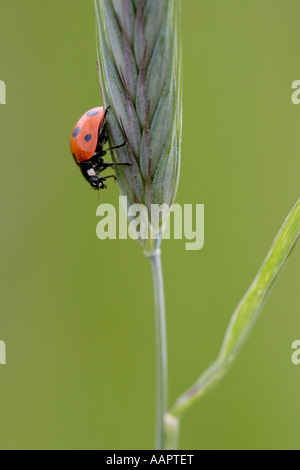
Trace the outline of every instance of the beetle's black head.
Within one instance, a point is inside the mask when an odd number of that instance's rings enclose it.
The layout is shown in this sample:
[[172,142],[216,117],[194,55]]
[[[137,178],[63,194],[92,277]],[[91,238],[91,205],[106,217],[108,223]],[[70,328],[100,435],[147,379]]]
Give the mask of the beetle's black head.
[[94,176],[89,179],[89,182],[92,188],[96,190],[103,189],[107,188],[106,187],[106,185],[104,183],[102,178],[98,178],[97,176]]

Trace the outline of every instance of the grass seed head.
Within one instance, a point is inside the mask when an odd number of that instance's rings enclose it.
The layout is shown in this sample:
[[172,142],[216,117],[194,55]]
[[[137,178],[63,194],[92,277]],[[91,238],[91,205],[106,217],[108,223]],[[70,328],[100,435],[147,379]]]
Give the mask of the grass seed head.
[[[114,151],[113,158],[116,162],[130,162],[131,166],[115,167],[121,194],[128,197],[128,204],[143,204],[148,210],[148,220],[152,225],[153,233],[161,232],[161,223],[153,228],[154,222],[151,218],[151,204],[173,204],[177,190],[180,168],[182,124],[181,73],[181,50],[178,37],[180,5],[180,0],[95,0],[97,24],[99,74],[103,101],[105,106],[111,106],[108,119],[109,135],[111,145],[121,143],[126,138],[128,142],[127,147]],[[144,245],[150,245],[145,239]]]

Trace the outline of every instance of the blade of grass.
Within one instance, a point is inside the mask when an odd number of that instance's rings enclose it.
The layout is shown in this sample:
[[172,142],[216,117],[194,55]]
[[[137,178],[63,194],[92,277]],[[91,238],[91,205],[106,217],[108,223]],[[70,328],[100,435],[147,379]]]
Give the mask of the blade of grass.
[[247,340],[256,322],[266,300],[279,274],[284,266],[300,235],[300,198],[284,223],[275,240],[261,268],[246,294],[238,305],[233,315],[226,333],[220,353],[217,359],[213,364],[199,379],[193,386],[178,399],[166,418],[165,432],[169,434],[173,432],[170,427],[170,415],[175,418],[180,418],[185,410],[189,408],[201,397],[206,393],[221,380],[238,355],[241,348]]

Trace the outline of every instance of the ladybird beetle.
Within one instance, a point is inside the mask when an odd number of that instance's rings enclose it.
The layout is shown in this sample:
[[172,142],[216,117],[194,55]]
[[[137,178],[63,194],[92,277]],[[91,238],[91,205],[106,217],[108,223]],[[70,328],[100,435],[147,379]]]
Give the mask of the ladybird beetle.
[[106,143],[108,139],[105,127],[106,120],[109,107],[104,111],[103,107],[97,107],[88,111],[79,119],[72,132],[70,140],[70,145],[72,154],[76,163],[80,168],[83,175],[90,184],[92,188],[98,190],[106,188],[105,182],[107,178],[114,178],[116,181],[116,175],[111,175],[104,177],[99,177],[99,174],[107,168],[119,165],[130,165],[130,163],[108,163],[104,162],[103,158],[107,151],[120,148],[126,145],[127,141],[122,144],[103,150],[103,147]]

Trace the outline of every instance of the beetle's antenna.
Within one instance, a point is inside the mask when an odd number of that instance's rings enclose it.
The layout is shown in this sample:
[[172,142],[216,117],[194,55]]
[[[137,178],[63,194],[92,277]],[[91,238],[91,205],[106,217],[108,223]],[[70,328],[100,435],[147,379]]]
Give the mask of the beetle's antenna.
[[100,188],[98,188],[98,199],[101,200],[100,192]]

